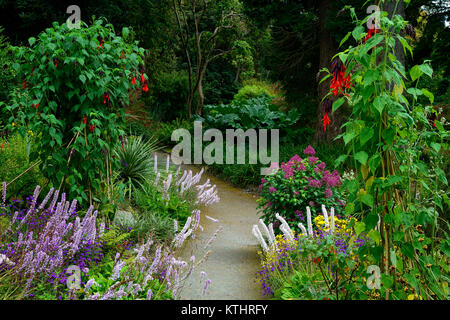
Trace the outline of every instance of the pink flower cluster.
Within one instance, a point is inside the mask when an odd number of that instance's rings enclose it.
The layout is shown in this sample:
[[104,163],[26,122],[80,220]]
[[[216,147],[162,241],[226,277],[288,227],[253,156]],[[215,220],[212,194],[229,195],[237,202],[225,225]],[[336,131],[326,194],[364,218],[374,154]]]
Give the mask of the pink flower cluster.
[[323,172],[322,176],[322,180],[330,187],[335,187],[341,184],[340,176],[338,172],[335,169],[334,171],[330,173],[331,172],[327,170]]

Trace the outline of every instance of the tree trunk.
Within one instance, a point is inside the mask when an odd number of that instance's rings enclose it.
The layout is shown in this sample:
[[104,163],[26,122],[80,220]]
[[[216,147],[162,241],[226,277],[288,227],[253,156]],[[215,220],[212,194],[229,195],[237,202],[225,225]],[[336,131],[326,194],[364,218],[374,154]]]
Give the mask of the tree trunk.
[[[340,110],[328,115],[331,121],[331,123],[327,126],[327,130],[325,131],[322,124],[322,120],[325,113],[321,101],[328,93],[330,89],[331,78],[329,78],[318,85],[318,99],[317,116],[316,129],[314,139],[315,143],[326,142],[330,143],[334,137],[336,137],[339,133],[339,129],[342,122],[342,118]],[[325,21],[329,13],[331,2],[331,0],[321,0],[319,3],[319,40],[320,46],[319,69],[326,68],[331,69],[331,59],[335,53],[334,43],[330,33],[325,27]],[[320,73],[317,78],[319,83],[321,78],[325,76],[325,73]],[[333,101],[334,100],[331,95],[329,98]]]
[[198,94],[198,100],[196,113],[197,115],[201,115],[204,102],[204,98],[203,85],[202,86],[203,81],[203,77],[204,73],[200,74],[200,78],[199,80],[197,92]]

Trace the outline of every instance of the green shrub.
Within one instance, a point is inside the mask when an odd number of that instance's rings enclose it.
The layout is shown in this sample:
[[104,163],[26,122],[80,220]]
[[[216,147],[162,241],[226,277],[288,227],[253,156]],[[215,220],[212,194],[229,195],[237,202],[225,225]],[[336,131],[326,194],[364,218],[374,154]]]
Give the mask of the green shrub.
[[[14,85],[18,82],[16,78],[16,72],[13,70],[12,65],[14,62],[14,58],[11,47],[7,42],[5,38],[1,34],[3,29],[0,26],[0,106],[1,108],[1,103],[6,101],[10,92]],[[0,110],[0,125],[4,125],[8,123],[8,119],[9,115],[2,107]]]
[[168,72],[164,72],[153,76],[149,88],[150,95],[146,98],[144,100],[151,119],[161,121],[169,121],[174,120],[177,118],[184,118],[186,115],[186,103],[188,95],[188,74],[184,71],[172,71]]
[[[14,134],[13,136],[9,137],[8,142],[4,144],[4,147],[0,149],[0,181],[9,182],[18,176],[26,170],[33,164],[29,159],[29,154],[33,141],[28,135],[24,138],[18,134]],[[37,165],[9,185],[8,186],[8,196],[11,196],[15,198],[23,198],[32,194],[37,184],[42,186],[44,180]]]
[[155,129],[154,134],[157,139],[160,146],[163,147],[171,146],[176,144],[176,142],[172,141],[171,138],[173,131],[177,129],[182,129],[180,128],[186,129],[190,131],[193,127],[192,122],[188,120],[182,120],[178,118],[168,123],[160,122],[158,123]]
[[279,97],[283,95],[279,84],[274,84],[266,82],[261,80],[255,79],[251,79],[243,82],[243,86],[234,97],[234,100],[239,101],[245,101],[243,100],[254,98],[262,95],[266,95],[270,97],[275,98]]
[[230,128],[247,130],[248,129],[282,129],[290,126],[298,120],[299,116],[295,111],[291,111],[287,114],[278,110],[278,107],[273,103],[273,98],[263,95],[258,97],[245,100],[246,101],[234,101],[230,104],[226,105],[208,105],[204,106],[204,118],[196,116],[196,119],[204,122],[208,127],[220,129],[226,129]]
[[135,234],[138,238],[142,238],[148,234],[152,234],[153,239],[158,239],[162,241],[169,239],[173,239],[174,233],[174,224],[173,220],[168,216],[164,216],[157,212],[151,211],[142,212],[133,229],[131,234]]
[[[81,29],[69,29],[65,23],[60,25],[56,22],[37,37],[29,39],[29,47],[16,47],[16,62],[12,65],[19,74],[22,82],[21,91],[16,94],[7,108],[13,115],[11,120],[24,125],[40,135],[36,142],[39,152],[30,157],[42,159],[41,172],[51,181],[51,185],[64,191],[71,198],[75,198],[80,202],[87,201],[93,190],[101,190],[101,180],[98,174],[99,169],[105,171],[105,156],[101,151],[105,149],[111,151],[123,133],[124,106],[128,103],[130,90],[144,89],[142,64],[143,48],[139,48],[131,37],[129,28],[123,28],[120,36],[114,32],[114,27],[110,24],[103,26],[102,20],[96,20],[90,27],[82,22]],[[111,162],[113,169],[120,164],[115,161]]]
[[336,171],[331,172],[327,167],[325,163],[321,161],[315,156],[315,151],[310,145],[303,151],[305,159],[300,158],[297,154],[291,158],[288,162],[281,163],[279,171],[274,175],[263,177],[259,188],[261,191],[261,197],[258,208],[263,212],[263,218],[266,224],[277,222],[276,215],[277,213],[284,217],[295,231],[301,231],[297,225],[299,220],[306,221],[306,207],[310,206],[313,219],[317,215],[321,213],[321,205],[325,205],[328,208],[334,207],[337,215],[343,214],[344,203],[341,202],[341,195],[338,188],[341,184],[340,174]]
[[261,96],[266,95],[269,97],[275,98],[274,97],[269,91],[266,87],[264,87],[256,85],[249,85],[242,87],[234,97],[234,101],[243,101]]
[[[172,221],[172,228],[173,226],[173,219],[176,219],[182,226],[191,214],[194,207],[193,202],[194,204],[195,199],[194,195],[189,192],[185,192],[182,197],[177,191],[168,190],[170,198],[164,197],[163,191],[160,187],[156,187],[151,183],[147,183],[141,188],[136,190],[134,199],[137,207],[140,212],[140,216],[142,217],[150,212],[155,216],[166,217]],[[159,178],[163,180],[163,177]]]

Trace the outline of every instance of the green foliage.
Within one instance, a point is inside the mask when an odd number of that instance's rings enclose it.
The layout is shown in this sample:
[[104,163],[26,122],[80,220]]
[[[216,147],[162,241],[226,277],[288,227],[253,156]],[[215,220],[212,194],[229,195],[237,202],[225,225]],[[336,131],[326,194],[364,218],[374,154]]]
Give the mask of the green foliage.
[[234,101],[230,104],[226,105],[206,105],[204,108],[204,119],[198,116],[197,119],[205,122],[208,127],[220,129],[225,129],[230,128],[247,130],[248,129],[280,129],[288,127],[295,123],[299,117],[295,110],[286,114],[278,110],[277,106],[272,103],[273,99],[265,95],[249,99],[242,101]]
[[160,146],[163,147],[171,146],[176,144],[176,142],[172,141],[171,137],[174,130],[181,129],[185,129],[190,131],[193,127],[191,120],[183,120],[178,118],[168,123],[159,122],[154,130],[154,134],[157,139]]
[[[167,218],[172,221],[171,227],[173,228],[173,219],[176,219],[182,226],[193,211],[194,207],[193,204],[194,202],[193,193],[187,192],[182,196],[176,191],[171,192],[170,188],[168,193],[169,197],[165,196],[163,191],[158,187],[156,187],[152,184],[148,183],[140,189],[136,190],[135,195],[135,202],[140,212],[140,216],[144,219],[138,220],[143,223],[143,229],[145,225],[150,219],[154,219],[159,216],[163,219]],[[165,222],[160,222],[163,227]],[[153,215],[153,218],[148,216]],[[137,227],[138,230],[141,227]]]
[[[347,214],[360,213],[364,219],[358,229],[365,232],[373,241],[358,249],[358,255],[379,265],[383,273],[381,279],[383,285],[379,293],[383,298],[406,299],[406,294],[402,289],[404,282],[413,296],[422,299],[448,299],[447,279],[448,269],[448,256],[438,243],[448,236],[448,225],[437,234],[439,215],[443,213],[443,203],[449,201],[445,194],[449,184],[442,169],[443,152],[448,150],[448,132],[439,120],[433,120],[431,105],[435,97],[430,91],[421,89],[419,84],[425,78],[434,76],[428,60],[407,70],[395,55],[395,40],[399,41],[407,52],[412,50],[409,43],[399,32],[407,23],[397,14],[391,20],[386,17],[387,13],[383,12],[381,16],[381,31],[364,42],[365,33],[352,32],[358,44],[338,54],[347,70],[351,70],[351,77],[354,84],[344,98],[353,111],[344,126],[346,131],[341,135],[347,147],[347,152],[342,158],[351,157],[354,168],[359,170],[356,180],[350,180],[344,186],[349,194],[346,210]],[[380,217],[380,229],[375,228]],[[366,18],[360,24],[365,25]]]
[[[11,47],[2,33],[4,29],[0,25],[0,102],[6,101],[9,93],[12,88],[17,80],[15,76],[16,74],[12,67],[14,60]],[[7,120],[6,116],[3,111],[0,114],[0,124],[5,124]]]
[[140,216],[137,221],[132,231],[132,234],[135,234],[137,238],[146,236],[151,233],[153,238],[162,241],[173,239],[174,233],[174,224],[173,219],[168,216],[164,216],[158,211],[145,211],[140,213]]
[[[94,279],[98,286],[94,285],[90,287],[88,292],[83,291],[82,296],[88,294],[92,295],[97,294],[103,295],[116,283],[121,283],[123,280],[123,273],[122,271],[118,279],[112,280],[111,278],[114,266],[114,260],[108,260],[97,266],[91,269],[89,279],[81,279],[86,282],[90,279]],[[172,300],[173,298],[171,291],[164,290],[165,282],[161,283],[158,279],[154,279],[148,281],[145,287],[134,294],[130,294],[125,300],[138,300],[136,299],[145,300],[147,297],[147,293],[150,289],[154,294],[151,300]],[[135,271],[134,274],[129,276],[132,279],[134,284],[143,284],[143,274]]]
[[[261,191],[261,197],[258,208],[263,212],[262,216],[266,224],[272,223],[277,221],[276,214],[280,214],[290,223],[293,230],[299,232],[300,230],[296,223],[300,220],[306,221],[306,207],[310,206],[313,219],[316,215],[321,214],[321,205],[325,205],[326,208],[334,207],[337,215],[343,215],[343,205],[338,187],[341,185],[339,172],[326,170],[326,164],[313,156],[307,156],[303,159],[296,155],[287,162],[283,162],[280,169],[275,175],[271,175],[261,178],[261,184],[259,188]],[[309,145],[308,149],[314,151]]]
[[236,101],[243,102],[243,101],[265,95],[271,98],[274,98],[269,91],[268,88],[262,86],[256,85],[247,85],[243,87],[242,87],[234,97],[235,102]]
[[157,149],[157,141],[156,139],[145,141],[144,142],[142,136],[128,136],[126,147],[120,144],[117,144],[113,154],[120,160],[121,165],[119,169],[117,169],[117,179],[125,183],[128,183],[135,187],[141,185],[153,175],[153,160],[152,155]]
[[[58,187],[65,182],[63,189],[71,197],[80,201],[88,199],[87,190],[100,190],[100,181],[97,174],[98,170],[105,167],[105,157],[101,150],[112,150],[123,131],[121,127],[124,116],[122,106],[128,102],[130,89],[134,89],[132,83],[132,78],[140,79],[137,69],[142,62],[143,49],[133,43],[128,29],[124,28],[121,36],[116,35],[112,25],[102,26],[102,20],[97,20],[89,27],[82,22],[82,28],[70,30],[65,24],[54,23],[52,28],[48,28],[36,38],[29,38],[29,48],[15,48],[16,60],[13,66],[23,80],[23,92],[17,92],[7,109],[14,114],[10,120],[23,124],[19,131],[28,128],[40,135],[36,142],[39,152],[31,155],[32,159],[41,158],[41,169],[45,177],[49,178],[53,186]],[[117,167],[117,161],[113,161],[112,166]]]
[[150,89],[150,96],[144,100],[148,110],[151,119],[163,121],[171,121],[177,118],[182,118],[186,116],[185,105],[188,95],[188,76],[186,71],[171,71],[169,72],[163,72],[158,74],[154,74],[152,77],[149,89]]
[[[32,166],[36,162],[30,162],[29,153],[32,147],[34,140],[30,135],[26,135],[25,138],[18,134],[14,134],[4,143],[4,147],[0,149],[0,181],[4,181],[8,183]],[[8,191],[7,193],[10,197],[17,198],[24,198],[33,194],[36,185],[42,185],[44,180],[37,165],[6,187]]]

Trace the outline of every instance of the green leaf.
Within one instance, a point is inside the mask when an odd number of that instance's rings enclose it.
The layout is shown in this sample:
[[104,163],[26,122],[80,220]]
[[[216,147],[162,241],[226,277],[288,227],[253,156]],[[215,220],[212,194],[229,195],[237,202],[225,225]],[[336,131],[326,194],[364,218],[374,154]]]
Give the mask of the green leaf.
[[435,142],[431,142],[430,146],[431,146],[438,154],[441,148],[441,144]]
[[365,226],[366,227],[364,222],[357,222],[355,225],[355,232],[358,237],[359,235],[360,234],[365,230]]
[[356,133],[351,132],[346,132],[343,136],[343,138],[345,145],[349,144],[347,143],[354,139],[356,135],[354,134]]
[[86,76],[82,74],[79,76],[80,81],[84,84],[86,81]]
[[388,128],[383,130],[382,135],[382,136],[385,141],[387,145],[392,145],[393,141],[393,140],[395,136],[396,131],[394,127],[390,127]]
[[374,131],[373,128],[365,127],[361,130],[360,137],[360,142],[361,146],[362,146],[368,142],[373,136],[374,135]]
[[378,230],[373,229],[375,230],[371,230],[368,234],[368,237],[374,241],[378,244],[379,244],[381,240],[381,236],[379,232],[378,231]]
[[36,41],[37,40],[33,37],[30,37],[28,40],[30,46],[34,46],[33,45]]
[[355,154],[355,159],[359,161],[362,165],[365,165],[367,162],[368,158],[368,154],[365,151],[361,151]]
[[412,82],[413,81],[417,80],[423,73],[423,72],[419,67],[417,64],[410,69],[410,74]]
[[365,204],[370,207],[374,206],[373,205],[374,200],[372,195],[370,194],[363,194],[361,197],[361,202]]
[[446,185],[448,185],[448,181],[447,181],[445,173],[442,169],[438,168],[435,168],[436,176],[437,174],[438,179]]
[[417,97],[423,94],[422,91],[422,90],[415,88],[408,88],[407,91],[409,94],[413,95],[416,100],[417,98]]
[[424,63],[424,64],[418,66],[418,67],[423,73],[427,75],[431,78],[432,78],[433,71],[432,67],[428,64]]
[[394,267],[397,267],[397,258],[396,254],[394,250],[391,250],[390,253],[390,258],[391,262]]
[[360,40],[362,35],[365,31],[365,28],[362,26],[360,25],[356,27],[355,28],[352,32],[352,35],[356,41],[358,41]]
[[378,96],[374,99],[373,104],[376,109],[377,109],[380,114],[382,114],[384,108],[386,104],[386,99],[382,96]]
[[344,42],[345,43],[348,39],[349,37],[352,33],[350,30],[344,37],[341,41],[339,45],[340,48]]
[[424,95],[429,99],[430,103],[433,103],[434,101],[434,97],[433,93],[432,93],[426,89],[424,88],[421,90]]
[[394,282],[392,276],[387,275],[383,273],[381,275],[381,281],[383,285],[384,288],[391,288]]
[[340,155],[335,161],[334,166],[335,164],[335,168],[337,167],[346,160],[347,156],[348,155]]
[[346,100],[342,97],[333,102],[332,108],[332,112],[335,112],[338,108],[342,106],[345,101]]
[[379,154],[376,154],[372,156],[369,161],[369,167],[372,173],[375,174],[376,170],[378,167],[381,161],[381,158]]
[[125,27],[122,29],[122,36],[125,40],[129,34],[129,28]]
[[365,87],[372,84],[375,80],[379,79],[379,73],[377,69],[369,69],[364,76],[364,85]]

